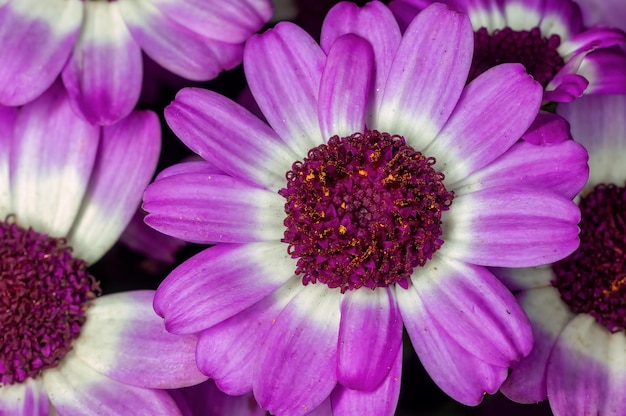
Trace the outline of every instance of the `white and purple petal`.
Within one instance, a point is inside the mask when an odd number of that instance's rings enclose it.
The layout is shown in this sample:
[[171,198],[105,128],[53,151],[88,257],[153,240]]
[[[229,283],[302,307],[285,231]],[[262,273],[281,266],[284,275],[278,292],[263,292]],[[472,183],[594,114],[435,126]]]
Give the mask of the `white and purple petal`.
[[10,191],[10,155],[12,146],[14,131],[15,121],[17,117],[17,108],[13,107],[7,107],[0,104],[0,218],[3,219],[12,212],[12,205]]
[[597,50],[586,55],[578,70],[578,74],[584,77],[589,81],[589,85],[585,92],[587,94],[626,94],[626,55],[622,52],[614,50]]
[[242,311],[271,293],[292,277],[295,270],[295,261],[288,255],[285,243],[283,243],[220,244],[205,250],[178,266],[161,284],[155,297],[154,304],[155,311],[165,319],[166,328],[173,333],[190,334],[202,331]]
[[50,407],[47,394],[44,387],[41,382],[41,379],[35,379],[29,378],[23,382],[10,385],[5,385],[0,388],[0,415],[48,416],[50,411]]

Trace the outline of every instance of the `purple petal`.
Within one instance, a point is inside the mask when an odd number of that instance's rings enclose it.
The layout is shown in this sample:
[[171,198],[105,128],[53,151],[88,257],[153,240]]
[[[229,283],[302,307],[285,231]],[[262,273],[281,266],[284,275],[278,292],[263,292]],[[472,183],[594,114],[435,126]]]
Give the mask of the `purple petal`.
[[570,127],[568,122],[560,116],[550,112],[540,111],[533,122],[521,138],[525,141],[537,145],[547,145],[557,143],[571,139]]
[[608,50],[598,50],[586,55],[577,73],[584,77],[589,81],[589,85],[584,94],[626,94],[626,54],[620,51]]
[[626,339],[622,332],[612,334],[605,327],[598,324],[592,316],[585,314],[579,314],[568,324],[560,335],[550,357],[547,375],[547,391],[551,406],[556,414],[578,415],[593,414],[602,415],[621,414],[626,404],[626,397],[623,393],[626,381],[624,374],[625,365],[624,358],[624,351],[626,347]]
[[166,328],[171,332],[183,334],[196,333],[212,326],[240,312],[271,293],[292,277],[295,270],[295,263],[287,253],[286,244],[278,243],[261,243],[241,245],[221,244],[205,250],[178,266],[161,284],[155,296],[154,305],[155,311],[165,319]]
[[40,380],[36,380],[29,378],[22,383],[2,386],[0,394],[0,415],[48,416],[49,412],[49,403],[47,394]]
[[80,28],[84,5],[80,2],[60,0],[51,0],[44,2],[33,0],[13,0],[0,8],[0,103],[13,106],[22,105],[34,99],[50,87],[62,69],[70,53]]
[[173,396],[179,407],[186,406],[190,407],[188,413],[182,412],[184,416],[199,416],[203,415],[208,416],[266,416],[267,412],[259,407],[251,393],[234,396],[228,395],[220,391],[213,380],[209,380],[203,383],[185,388],[172,391],[170,393],[179,394],[180,400],[174,394]]
[[173,400],[165,390],[156,390],[137,387],[118,382],[92,369],[71,351],[64,358],[61,364],[57,367],[43,372],[43,382],[53,407],[62,415],[68,415],[85,416],[101,414],[110,415],[133,415],[146,414],[158,416],[167,416],[179,414],[178,408]]
[[165,115],[167,122],[180,139],[193,151],[225,172],[263,186],[273,191],[281,189],[286,183],[285,174],[298,157],[283,145],[275,134],[268,126],[242,107],[223,96],[207,90],[187,88],[180,91],[176,96],[176,100],[165,109]]
[[163,233],[189,242],[202,243],[222,242],[238,243],[280,240],[284,233],[284,200],[281,196],[226,175],[199,173],[191,173],[166,177],[148,186],[144,194],[143,209],[149,213],[145,220],[147,224]]
[[580,214],[578,207],[567,197],[548,190],[518,186],[489,188],[455,198],[449,211],[444,212],[442,218],[444,233],[442,237],[445,242],[438,253],[474,264],[498,267],[528,267],[551,263],[571,254],[579,245],[578,239]]
[[375,59],[375,70],[373,76],[373,83],[370,93],[367,116],[367,125],[371,126],[374,115],[378,114],[386,81],[395,55],[401,40],[401,33],[389,9],[380,2],[368,2],[362,8],[351,2],[341,2],[334,6],[325,17],[322,28],[320,45],[325,52],[329,52],[336,39],[345,34],[352,33],[367,40],[372,47]]
[[186,161],[167,167],[157,174],[155,181],[159,181],[168,177],[183,174],[194,174],[198,173],[203,174],[224,174],[224,172],[210,163],[203,160],[189,160],[191,161]]
[[597,49],[605,48],[626,43],[626,34],[621,29],[605,27],[594,27],[578,33],[566,40],[559,46],[558,51],[561,56],[575,55],[584,52],[588,52]]
[[449,9],[441,4],[433,4],[419,14],[406,31],[395,56],[384,90],[381,110],[372,127],[389,133],[403,135],[409,144],[418,150],[423,149],[439,132],[452,112],[460,96],[466,81],[473,53],[473,33],[467,16]]
[[59,81],[35,101],[23,107],[19,113],[15,125],[15,134],[11,148],[10,165],[10,173],[13,209],[21,226],[34,228],[39,232],[49,234],[56,237],[65,237],[76,218],[87,188],[99,145],[99,129],[89,124],[75,114],[71,108],[66,92]]
[[369,290],[358,290],[350,291],[344,294],[341,309],[341,322],[339,334],[337,379],[339,383],[350,389],[357,390],[373,391],[385,380],[401,346],[402,336],[402,320],[392,291],[388,288],[379,288],[373,291]]
[[272,16],[272,3],[268,0],[231,0],[227,2],[183,0],[158,0],[153,2],[163,15],[174,20],[189,29],[205,37],[232,43],[243,43],[255,32],[262,28]]
[[400,385],[402,366],[402,347],[396,352],[396,357],[392,362],[391,366],[387,375],[379,386],[373,391],[369,391],[353,390],[339,384],[331,394],[332,408],[335,415],[391,415],[395,412],[400,392]]
[[581,66],[586,54],[580,54],[568,61],[546,86],[544,94],[544,101],[563,102],[570,102],[582,96],[590,82],[583,76],[578,74]]
[[514,187],[521,186],[534,187],[538,189],[548,189],[572,198],[578,194],[584,186],[589,175],[588,158],[587,152],[583,146],[571,140],[543,145],[537,145],[522,141],[515,144],[504,154],[486,167],[454,184],[451,188],[454,192],[456,197],[482,189],[501,187]]
[[142,76],[142,60],[140,47],[133,40],[124,23],[118,9],[120,2],[88,2],[84,2],[85,12],[82,30],[69,60],[62,73],[64,83],[77,110],[92,124],[111,124],[130,114],[138,100],[141,88]]
[[436,158],[437,165],[444,174],[447,183],[453,183],[484,167],[501,155],[517,141],[532,123],[538,113],[542,98],[542,88],[525,70],[521,64],[503,64],[492,68],[471,82],[464,90],[455,109],[450,118],[434,141],[425,149],[425,153]]
[[330,395],[336,384],[337,352],[337,343],[340,321],[340,309],[341,295],[337,289],[330,289],[322,284],[310,284],[297,294],[276,318],[271,327],[258,354],[253,379],[253,390],[256,398],[261,406],[274,414],[304,415],[315,409]]
[[490,365],[472,355],[455,342],[451,337],[437,322],[432,314],[426,309],[414,287],[410,284],[408,289],[403,289],[396,285],[397,299],[407,332],[422,364],[433,380],[443,391],[454,399],[466,405],[478,405],[482,400],[485,393],[495,393],[507,375],[507,368]]
[[519,294],[518,298],[533,325],[533,333],[534,343],[533,348],[529,355],[518,362],[512,364],[512,370],[501,389],[505,395],[516,402],[525,403],[536,403],[547,398],[546,382],[547,368],[551,351],[561,331],[573,316],[569,309],[561,300],[557,289],[551,286],[527,291]]
[[274,292],[248,308],[226,320],[202,332],[197,347],[197,366],[205,374],[215,380],[220,389],[231,395],[239,395],[252,391],[252,376],[257,360],[257,356],[267,333],[280,313],[296,294],[304,289],[300,278],[294,277]]
[[99,259],[117,240],[138,208],[142,193],[153,174],[158,160],[161,142],[160,125],[156,114],[150,111],[136,111],[114,125],[104,127],[97,158],[81,210],[67,239],[74,249],[75,254],[86,261],[92,263]]
[[530,323],[511,292],[484,267],[471,265],[436,255],[412,278],[415,289],[428,312],[437,322],[441,329],[447,333],[452,340],[485,363],[506,368],[513,362],[528,354],[532,347],[532,336]]
[[230,55],[233,51],[224,50],[219,46],[233,47],[240,52],[240,45],[226,44],[217,40],[208,38],[171,19],[152,2],[129,1],[131,2],[119,2],[120,10],[128,29],[137,43],[148,56],[160,65],[172,72],[187,79],[198,81],[214,79],[224,68],[225,57],[224,53]]
[[244,52],[244,68],[250,89],[256,101],[268,122],[285,143],[301,158],[305,157],[309,149],[317,146],[325,140],[320,130],[318,114],[318,95],[321,78],[326,58],[324,53],[314,39],[297,26],[288,22],[282,22],[261,35],[253,36],[246,44]]
[[199,383],[207,378],[197,370],[195,359],[197,337],[174,335],[166,331],[161,318],[155,314],[152,305],[155,292],[146,290],[111,294],[96,299],[86,314],[87,320],[81,329],[81,335],[73,344],[76,354],[92,368],[103,374],[123,383],[146,388],[177,388]]
[[323,137],[329,138],[335,135],[342,137],[349,136],[356,132],[363,132],[366,124],[366,112],[374,65],[374,55],[371,45],[361,37],[351,34],[346,34],[337,39],[330,50],[321,80],[318,107],[321,128]]
[[11,203],[9,170],[10,156],[14,133],[14,128],[18,110],[14,107],[6,107],[0,104],[0,217],[4,218],[12,212]]

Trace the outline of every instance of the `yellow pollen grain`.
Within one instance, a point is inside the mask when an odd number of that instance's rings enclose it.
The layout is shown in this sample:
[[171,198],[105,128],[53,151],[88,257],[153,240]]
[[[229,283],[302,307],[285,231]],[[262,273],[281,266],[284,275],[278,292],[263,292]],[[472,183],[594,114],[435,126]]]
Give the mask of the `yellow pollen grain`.
[[368,176],[368,174],[364,169],[360,169],[358,172],[360,176]]
[[315,174],[311,172],[309,172],[305,178],[308,181],[310,181],[315,178]]
[[346,227],[344,225],[340,225],[339,228],[339,233],[342,235],[344,235],[347,231]]

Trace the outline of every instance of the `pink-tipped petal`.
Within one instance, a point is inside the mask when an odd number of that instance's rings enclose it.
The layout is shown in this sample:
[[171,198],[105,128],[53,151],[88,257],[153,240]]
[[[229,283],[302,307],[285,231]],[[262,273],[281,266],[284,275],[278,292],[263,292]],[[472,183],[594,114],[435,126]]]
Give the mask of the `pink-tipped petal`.
[[71,351],[64,358],[61,364],[57,367],[43,372],[43,383],[53,406],[60,415],[85,416],[99,415],[110,416],[148,414],[152,416],[173,416],[180,415],[180,411],[171,397],[165,390],[157,390],[141,388],[121,383],[110,378],[92,369]]
[[15,122],[17,117],[17,108],[13,107],[7,107],[0,104],[0,192],[0,218],[4,218],[12,212],[12,207],[10,191],[10,179],[9,174],[10,170],[9,166],[11,149],[13,140]]
[[[275,133],[265,124],[241,106],[218,94],[207,90],[192,88],[188,88],[180,91],[176,96],[176,100],[165,109],[165,116],[169,125],[181,140],[193,151],[223,171],[233,176],[247,180],[265,187],[275,192],[286,185],[285,174],[298,157],[281,143]],[[230,120],[226,124],[223,120]]]
[[29,378],[23,382],[11,385],[4,385],[0,390],[0,415],[7,416],[15,415],[34,416],[49,416],[50,406],[46,392],[40,380],[36,380]]
[[553,191],[523,186],[489,188],[455,198],[449,211],[445,211],[442,216],[444,233],[442,238],[445,242],[438,253],[474,264],[498,267],[528,267],[551,263],[571,254],[579,245],[578,235],[579,231],[580,210],[570,199]]
[[531,124],[537,115],[542,100],[542,88],[525,70],[521,64],[502,64],[488,70],[469,84],[464,90],[452,115],[434,141],[425,149],[425,153],[437,159],[437,165],[444,175],[447,183],[454,183],[485,166],[502,154],[518,140]]
[[98,149],[100,132],[98,128],[89,124],[74,113],[71,107],[66,93],[61,83],[57,82],[35,101],[22,108],[16,121],[10,159],[11,193],[13,208],[21,227],[32,227],[41,233],[49,234],[55,237],[65,237],[74,223],[85,194]]
[[418,15],[410,25],[403,37],[392,64],[386,84],[380,112],[377,116],[372,127],[385,132],[404,136],[409,144],[417,150],[421,150],[428,145],[441,129],[453,111],[466,82],[473,53],[473,33],[468,17],[441,4],[433,4]]
[[119,13],[119,2],[96,2],[84,1],[85,13],[81,32],[72,54],[62,73],[64,83],[76,109],[92,124],[108,125],[117,121],[130,114],[138,100],[141,88],[142,76],[142,61],[140,47],[134,42]]
[[68,237],[76,255],[90,263],[97,261],[117,240],[138,208],[142,193],[154,172],[158,160],[161,143],[160,125],[156,114],[150,111],[135,111],[119,122],[110,126],[104,127],[95,165],[81,209]]
[[339,384],[331,394],[332,409],[335,415],[364,415],[368,414],[384,416],[394,414],[397,405],[400,392],[400,384],[402,368],[402,348],[400,348],[397,353],[390,367],[387,375],[382,382],[375,390],[371,391],[353,390]]
[[123,383],[140,387],[165,389],[184,387],[204,381],[207,377],[200,373],[196,366],[195,357],[197,337],[191,335],[183,336],[171,334],[166,331],[162,319],[155,314],[152,305],[155,292],[146,290],[111,294],[96,299],[86,314],[87,319],[81,330],[81,336],[72,344],[76,354],[92,368],[101,373]]
[[586,55],[577,73],[589,81],[589,85],[584,94],[626,94],[626,55],[624,52],[615,50],[599,50]]
[[329,138],[322,136],[318,119],[318,96],[321,78],[326,56],[314,39],[298,26],[288,22],[282,22],[261,35],[253,36],[246,44],[244,52],[244,68],[251,92],[268,122],[285,143],[301,158],[305,157],[309,149],[317,146]]
[[374,54],[371,46],[364,38],[351,34],[346,34],[337,39],[330,50],[321,80],[318,108],[322,133],[322,137],[329,138],[335,135],[345,137],[364,130],[366,122],[366,112],[372,77],[374,70]]
[[191,173],[171,176],[153,183],[145,190],[143,208],[149,213],[145,220],[148,225],[163,233],[189,242],[200,243],[224,242],[229,243],[240,243],[266,241],[279,241],[284,233],[283,214],[284,199],[278,195],[227,175],[199,173]]
[[390,288],[378,288],[374,290],[359,290],[349,291],[344,294],[341,309],[341,321],[338,344],[338,358],[337,379],[339,383],[350,389],[372,392],[385,380],[398,352],[401,348],[402,330],[402,322],[393,292]]
[[478,405],[482,400],[485,393],[495,393],[506,377],[508,368],[490,365],[472,355],[455,342],[450,336],[437,322],[426,308],[414,287],[410,284],[407,290],[396,286],[396,291],[398,302],[405,326],[413,346],[426,370],[433,380],[443,391],[454,399],[466,405]]
[[[267,412],[263,409],[259,407],[251,393],[240,395],[229,395],[219,390],[214,380],[210,380],[197,385],[170,391],[182,411],[184,416],[267,416]],[[187,405],[188,413],[182,408]]]
[[36,0],[14,0],[0,7],[0,103],[13,106],[22,105],[34,99],[51,86],[61,71],[71,51],[79,31],[83,15],[83,3],[63,0],[48,0],[44,2]]
[[580,32],[566,40],[559,46],[558,51],[561,56],[567,56],[571,54],[576,54],[593,51],[592,50],[605,48],[626,43],[626,34],[621,29],[598,26]]
[[170,332],[188,334],[199,332],[236,314],[260,300],[284,284],[295,272],[295,263],[287,253],[285,243],[275,243],[258,243],[241,245],[231,244],[221,244],[203,251],[180,265],[161,283],[154,300],[155,311],[164,318],[166,327]]
[[340,2],[329,11],[324,20],[321,32],[320,45],[327,54],[334,43],[340,36],[351,33],[365,39],[371,44],[375,59],[375,68],[367,111],[367,125],[371,126],[375,115],[379,111],[384,90],[384,86],[391,68],[392,61],[401,40],[401,33],[390,10],[380,2],[368,2],[362,8],[351,2]]
[[330,394],[336,385],[337,343],[340,321],[340,309],[341,293],[336,289],[330,289],[322,284],[310,284],[298,293],[276,318],[271,327],[258,354],[253,377],[253,390],[256,398],[261,406],[274,414],[305,415],[319,406]]

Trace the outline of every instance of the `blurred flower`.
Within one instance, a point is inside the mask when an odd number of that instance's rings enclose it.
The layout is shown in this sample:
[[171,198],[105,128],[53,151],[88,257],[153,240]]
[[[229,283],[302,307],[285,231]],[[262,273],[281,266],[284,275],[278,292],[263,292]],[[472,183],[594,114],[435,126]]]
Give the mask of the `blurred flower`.
[[550,266],[518,270],[500,269],[495,272],[514,290],[520,290],[518,297],[533,324],[535,345],[530,355],[513,366],[513,371],[501,390],[511,399],[523,403],[532,403],[548,399],[555,415],[621,415],[626,407],[626,397],[623,393],[626,386],[626,287],[625,283],[626,267],[626,165],[624,159],[626,148],[626,95],[607,95],[584,97],[558,110],[570,121],[573,137],[586,146],[589,152],[590,178],[578,199],[582,214],[580,247],[572,255]]
[[286,22],[246,42],[244,67],[251,91],[269,126],[232,101],[211,91],[184,88],[165,112],[169,125],[187,146],[207,161],[167,168],[144,193],[145,222],[162,232],[191,242],[216,245],[187,260],[167,277],[155,295],[155,308],[173,334],[201,334],[196,357],[200,369],[228,394],[252,392],[262,407],[277,415],[330,414],[394,414],[400,386],[402,327],[404,323],[422,363],[438,385],[452,397],[466,404],[478,404],[486,392],[495,392],[507,375],[507,366],[529,352],[532,342],[530,325],[512,295],[484,266],[519,266],[544,264],[564,257],[577,247],[579,211],[571,199],[587,180],[586,151],[573,141],[560,140],[548,149],[518,139],[537,117],[543,90],[517,63],[493,67],[466,86],[472,55],[473,32],[467,17],[440,4],[427,8],[402,35],[389,9],[378,1],[361,8],[344,1],[328,12],[320,46],[298,26]]
[[[606,93],[611,94],[626,93],[626,56],[620,50],[609,48],[626,42],[626,34],[617,28],[598,27],[587,29],[583,26],[583,17],[577,4],[570,0],[525,1],[521,0],[442,0],[451,7],[468,14],[475,32],[474,57],[470,74],[470,80],[496,64],[508,62],[521,62],[526,69],[545,88],[544,97],[545,102],[569,102],[584,94]],[[389,5],[404,28],[420,10],[434,2],[429,0],[393,0]]]
[[141,51],[170,71],[185,78],[196,81],[214,79],[222,70],[233,68],[241,62],[243,42],[266,23],[273,13],[270,0],[195,1],[185,0],[120,1],[38,0],[2,0],[0,7],[0,103],[15,106],[25,104],[40,95],[61,74],[75,110],[93,124],[110,124],[128,115],[136,105],[141,90],[142,70]]
[[178,408],[167,392],[155,389],[182,387],[207,379],[192,364],[197,337],[174,337],[165,330],[162,321],[152,310],[153,291],[139,291],[96,297],[100,286],[86,267],[101,257],[117,239],[136,209],[141,195],[155,168],[160,148],[160,127],[156,115],[150,112],[135,112],[116,124],[102,128],[88,124],[72,112],[67,95],[60,83],[55,83],[46,93],[20,109],[0,106],[0,349],[0,415],[57,414],[61,415],[130,414],[172,415],[178,413]]
[[621,28],[622,30],[626,30],[626,3],[621,0],[577,0],[577,3],[581,6],[585,24],[589,26],[590,25],[602,24]]

